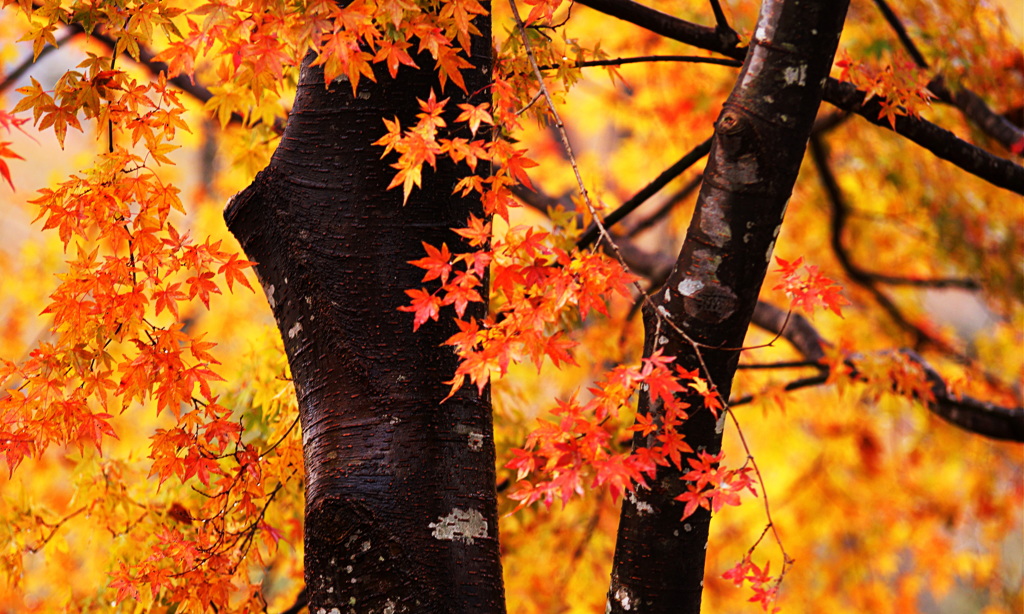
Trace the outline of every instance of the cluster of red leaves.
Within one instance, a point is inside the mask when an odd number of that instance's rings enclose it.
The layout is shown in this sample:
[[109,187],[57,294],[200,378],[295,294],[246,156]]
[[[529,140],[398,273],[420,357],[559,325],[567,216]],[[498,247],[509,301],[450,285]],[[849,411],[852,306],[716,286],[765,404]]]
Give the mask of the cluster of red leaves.
[[[600,383],[589,389],[590,399],[583,403],[575,396],[559,403],[550,413],[558,420],[540,420],[540,426],[529,435],[523,448],[512,450],[513,458],[505,467],[517,470],[517,483],[511,497],[523,507],[542,500],[548,506],[556,500],[566,501],[584,491],[585,479],[591,488],[607,487],[615,499],[656,476],[658,468],[672,466],[681,471],[686,457],[694,453],[679,430],[694,408],[682,398],[705,399],[696,411],[714,411],[714,395],[702,396],[694,390],[708,388],[696,373],[674,365],[674,358],[656,354],[643,360],[640,368],[621,366],[610,371]],[[700,462],[686,458],[694,469],[682,477],[693,482],[689,490],[699,494],[693,506],[715,504],[715,509],[726,503],[733,504],[739,490],[754,488],[749,468],[730,471],[711,467],[721,456],[708,459],[701,455]],[[622,430],[618,420],[636,392],[644,390],[659,411],[658,417],[638,414],[634,425],[624,431],[636,433],[647,442],[628,451],[620,451],[621,443],[616,441],[615,433]]]
[[781,609],[773,606],[776,602],[781,579],[780,577],[771,577],[769,571],[770,563],[766,563],[763,569],[753,562],[748,554],[743,560],[734,567],[724,573],[722,577],[733,582],[737,587],[741,587],[744,583],[750,583],[753,596],[749,598],[750,602],[760,603],[764,611],[777,612]]
[[840,316],[842,307],[850,303],[841,293],[842,288],[833,280],[821,274],[816,265],[803,265],[803,274],[799,270],[804,261],[802,257],[790,262],[776,256],[779,268],[773,271],[781,276],[780,282],[774,286],[772,290],[783,290],[791,300],[792,307],[801,309],[809,314],[819,307],[827,308]]
[[755,496],[757,495],[754,485],[753,467],[747,466],[731,470],[724,469],[720,464],[725,454],[710,455],[701,451],[696,457],[687,459],[692,470],[682,476],[686,483],[687,491],[675,498],[686,503],[682,518],[686,519],[700,507],[717,513],[724,505],[738,506],[740,502],[740,493],[745,489]]
[[[468,379],[482,390],[495,372],[503,376],[510,363],[528,361],[539,368],[547,357],[556,367],[563,363],[576,364],[568,350],[576,344],[557,326],[566,318],[585,318],[592,312],[608,315],[606,300],[616,295],[628,297],[632,277],[606,255],[557,247],[551,234],[528,227],[515,227],[488,245],[491,224],[472,216],[466,228],[457,230],[470,244],[483,249],[452,255],[445,244],[439,249],[425,245],[428,256],[410,263],[426,270],[423,281],[440,280],[442,285],[434,291],[423,289],[407,290],[412,303],[399,309],[415,314],[413,324],[416,329],[428,320],[437,320],[442,306],[454,305],[459,332],[448,340],[462,359],[451,385],[453,394]],[[494,313],[482,321],[475,318],[463,319],[468,303],[483,301],[477,290],[489,264]]]
[[865,103],[877,97],[881,106],[878,119],[885,118],[895,130],[896,117],[901,115],[918,117],[922,109],[930,106],[930,101],[936,97],[928,90],[929,74],[918,68],[912,60],[899,52],[877,64],[852,60],[844,50],[840,52],[835,64],[840,70],[839,81],[848,81],[867,93]]
[[[482,139],[469,140],[461,137],[437,139],[438,129],[447,125],[442,115],[448,99],[438,101],[432,90],[427,101],[418,100],[422,111],[417,115],[418,121],[416,126],[403,132],[398,119],[384,120],[388,130],[387,134],[373,144],[385,146],[384,157],[393,150],[400,154],[399,161],[391,165],[398,170],[388,189],[403,185],[403,202],[407,202],[413,186],[421,186],[422,168],[426,162],[436,169],[437,156],[448,156],[456,163],[465,162],[471,172],[476,172],[478,160],[492,160],[495,144]],[[474,137],[481,123],[493,124],[494,120],[488,111],[489,103],[483,103],[479,105],[459,104],[462,113],[455,120],[468,124]],[[465,193],[490,181],[475,175],[468,175],[455,188]]]

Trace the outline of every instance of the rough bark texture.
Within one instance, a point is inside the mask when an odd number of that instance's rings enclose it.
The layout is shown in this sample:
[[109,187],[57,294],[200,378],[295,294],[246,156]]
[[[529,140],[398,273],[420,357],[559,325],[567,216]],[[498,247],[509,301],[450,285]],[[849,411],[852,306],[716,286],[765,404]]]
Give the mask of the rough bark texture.
[[[646,334],[645,355],[657,349],[674,356],[688,369],[698,369],[716,385],[723,398],[727,398],[743,341],[797,175],[837,45],[848,3],[837,0],[804,1],[768,0],[763,3],[756,33],[736,86],[719,117],[698,204],[674,270],[645,315]],[[684,504],[673,499],[686,489],[678,470],[660,471],[656,481],[624,502],[608,599],[608,612],[697,613],[700,607],[710,514],[702,509],[681,523]],[[694,410],[683,428],[688,443],[697,451],[719,452],[725,417],[717,421],[706,409]],[[669,318],[700,346],[699,356],[692,345],[672,329]],[[642,394],[638,412],[660,414]],[[637,435],[634,446],[657,445],[657,441]],[[702,407],[701,396],[685,399],[694,408]]]
[[356,96],[345,79],[325,88],[322,71],[304,62],[298,93],[284,136],[268,167],[229,206],[224,216],[256,268],[279,327],[289,359],[300,407],[306,475],[305,573],[311,612],[475,613],[505,611],[498,547],[493,442],[489,394],[480,396],[469,386],[441,405],[457,363],[457,356],[441,343],[458,330],[449,322],[430,322],[413,334],[411,314],[396,310],[409,302],[404,290],[420,287],[423,271],[406,262],[424,256],[421,242],[458,248],[463,242],[449,228],[463,225],[471,211],[482,216],[478,202],[453,197],[452,188],[466,168],[443,167],[424,171],[424,184],[403,207],[401,190],[386,190],[395,172],[372,143],[386,132],[381,118],[399,117],[403,126],[414,125],[418,98],[426,99],[431,89],[457,103],[489,100],[490,38],[488,20],[477,20],[484,36],[475,38],[473,68],[465,73],[468,97],[449,83],[443,95],[428,58],[416,58],[423,70],[402,69],[394,81],[378,70],[378,83],[361,80]]

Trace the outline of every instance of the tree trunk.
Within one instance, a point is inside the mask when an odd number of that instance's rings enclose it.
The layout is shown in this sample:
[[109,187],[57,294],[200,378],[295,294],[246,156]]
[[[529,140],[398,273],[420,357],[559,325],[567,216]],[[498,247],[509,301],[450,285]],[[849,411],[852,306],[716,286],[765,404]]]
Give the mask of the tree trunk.
[[[450,320],[426,325],[414,335],[411,315],[397,310],[409,301],[404,290],[420,287],[423,271],[407,263],[424,255],[421,242],[458,248],[462,240],[449,229],[463,225],[470,212],[482,217],[479,201],[452,196],[453,184],[468,171],[439,163],[437,172],[425,171],[423,185],[403,207],[401,190],[386,190],[395,172],[372,143],[386,132],[382,119],[397,116],[404,126],[414,125],[418,98],[426,100],[431,88],[442,97],[430,57],[416,58],[421,70],[402,69],[396,79],[360,80],[357,95],[343,78],[325,89],[322,71],[305,58],[297,95],[283,138],[268,167],[227,207],[225,218],[255,267],[280,329],[291,368],[301,413],[306,483],[305,574],[311,612],[503,612],[504,602],[498,544],[491,400],[468,386],[443,404],[458,358],[443,342],[458,330]],[[449,105],[490,100],[491,65],[489,18],[476,21],[484,36],[474,38],[473,68],[464,73],[469,96],[448,85]]]
[[[719,116],[697,207],[676,264],[663,289],[653,297],[654,308],[645,310],[645,356],[656,350],[677,357],[679,365],[700,371],[727,399],[743,342],[804,153],[835,52],[848,4],[846,0],[765,0],[755,34],[737,84]],[[684,470],[661,469],[650,489],[639,489],[635,498],[624,499],[608,601],[608,613],[699,613],[711,513],[701,509],[681,523],[684,504],[673,499],[686,490],[681,474],[689,470],[684,460]],[[682,428],[689,445],[697,452],[719,453],[725,414],[718,421],[704,408],[701,395],[690,394],[691,415]],[[646,395],[641,395],[638,413],[660,416]],[[637,434],[633,446],[658,445],[652,434],[648,439]],[[675,323],[698,345],[699,351],[672,328]]]

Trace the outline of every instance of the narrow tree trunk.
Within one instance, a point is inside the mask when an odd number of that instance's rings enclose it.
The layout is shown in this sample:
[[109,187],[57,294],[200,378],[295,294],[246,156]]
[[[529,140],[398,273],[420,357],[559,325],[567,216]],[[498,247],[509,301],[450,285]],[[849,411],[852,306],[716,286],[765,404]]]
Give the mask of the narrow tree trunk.
[[304,61],[297,97],[281,143],[267,168],[227,207],[226,220],[256,268],[283,337],[300,406],[306,477],[305,574],[311,612],[477,613],[505,611],[498,546],[493,443],[490,399],[469,386],[441,405],[457,365],[457,356],[441,343],[457,331],[451,322],[429,323],[413,334],[411,315],[397,310],[409,301],[404,290],[420,287],[423,271],[407,263],[424,255],[422,242],[458,248],[462,240],[449,229],[463,225],[470,212],[483,216],[478,202],[452,196],[453,185],[467,170],[439,164],[438,172],[424,171],[424,184],[403,207],[401,190],[386,190],[395,172],[372,143],[386,132],[382,119],[398,116],[403,126],[414,125],[418,98],[426,99],[432,89],[455,103],[490,99],[490,32],[487,18],[476,21],[484,36],[474,39],[474,67],[464,73],[469,97],[449,85],[443,95],[428,58],[417,58],[421,70],[402,69],[395,81],[378,72],[379,83],[361,80],[356,95],[344,79],[325,89],[322,71]]
[[[750,49],[737,83],[716,124],[715,135],[696,210],[674,270],[645,315],[645,356],[656,350],[675,357],[687,369],[699,369],[727,399],[743,342],[797,175],[838,42],[848,4],[847,0],[765,0]],[[649,490],[640,489],[636,497],[623,503],[607,611],[617,613],[699,613],[710,517],[704,509],[681,522],[684,503],[674,500],[686,487],[675,467],[661,471]],[[694,408],[682,431],[693,450],[716,454],[720,449],[725,417],[717,421],[702,405],[701,395],[683,399]],[[645,395],[641,395],[639,413],[660,414]],[[699,345],[699,350],[672,329],[667,317]],[[658,441],[636,435],[633,446],[656,446]]]

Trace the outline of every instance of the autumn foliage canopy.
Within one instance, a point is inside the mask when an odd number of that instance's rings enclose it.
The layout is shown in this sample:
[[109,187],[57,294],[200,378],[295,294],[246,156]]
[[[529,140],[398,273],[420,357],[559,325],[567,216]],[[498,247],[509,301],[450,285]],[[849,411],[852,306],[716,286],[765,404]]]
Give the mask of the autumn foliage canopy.
[[[690,339],[650,302],[670,275],[695,210],[707,145],[757,25],[759,1],[645,2],[677,20],[717,33],[702,47],[633,18],[630,0],[479,2],[475,0],[114,0],[5,0],[0,17],[0,169],[4,201],[0,275],[0,611],[278,612],[303,603],[303,441],[288,364],[278,332],[252,268],[220,216],[226,202],[266,166],[287,124],[303,58],[323,73],[324,87],[359,88],[413,71],[434,71],[439,87],[420,100],[413,122],[385,116],[357,147],[374,149],[393,171],[390,187],[409,208],[438,165],[456,164],[462,173],[451,192],[482,204],[450,237],[400,259],[423,276],[401,308],[411,334],[453,319],[458,331],[445,342],[460,360],[446,384],[450,396],[465,387],[493,397],[505,593],[510,613],[603,612],[621,505],[672,470],[679,476],[679,532],[696,513],[713,513],[704,584],[705,609],[714,612],[1020,612],[1022,605],[1024,258],[1022,54],[1012,3],[907,0],[852,3],[807,153],[782,225],[774,229],[767,273],[730,390],[719,387],[699,362],[706,349],[694,341],[691,367],[644,341],[644,318]],[[452,102],[452,93],[465,92],[471,41],[491,19],[495,56],[488,102]],[[725,439],[721,452],[690,444],[682,429],[697,414],[710,415]]]

